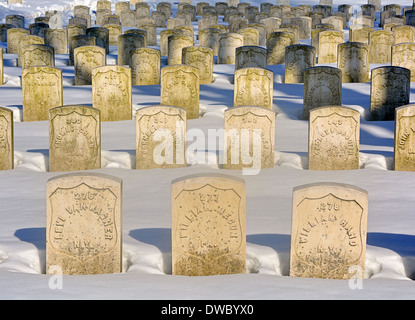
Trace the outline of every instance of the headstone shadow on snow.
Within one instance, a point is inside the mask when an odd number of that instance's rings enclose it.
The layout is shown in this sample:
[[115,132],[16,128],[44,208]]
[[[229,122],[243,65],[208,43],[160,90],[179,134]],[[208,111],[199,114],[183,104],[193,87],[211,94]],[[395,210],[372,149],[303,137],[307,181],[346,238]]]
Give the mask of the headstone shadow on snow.
[[[37,251],[39,262],[38,268],[32,268],[35,269],[41,269],[39,270],[35,270],[43,274],[47,273],[46,272],[46,228],[42,227],[38,228],[29,228],[17,229],[13,235],[21,241],[27,242],[33,244]],[[28,261],[24,261],[24,257],[22,255],[22,263],[26,264],[29,266],[33,266],[33,254],[26,254],[27,260]]]

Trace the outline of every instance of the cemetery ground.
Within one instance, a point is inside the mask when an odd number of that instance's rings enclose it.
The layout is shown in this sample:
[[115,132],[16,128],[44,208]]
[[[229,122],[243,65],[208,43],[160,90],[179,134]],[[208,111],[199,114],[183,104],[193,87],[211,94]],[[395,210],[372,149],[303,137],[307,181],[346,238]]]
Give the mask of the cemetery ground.
[[[58,176],[63,172],[51,172],[49,164],[49,121],[23,121],[22,69],[16,66],[16,55],[4,53],[4,73],[7,81],[0,89],[0,105],[14,111],[14,169],[0,171],[0,297],[4,299],[174,299],[229,300],[308,299],[415,299],[415,237],[414,202],[415,181],[413,172],[394,170],[394,121],[369,121],[370,97],[370,83],[342,83],[342,105],[357,110],[360,116],[359,168],[351,170],[309,170],[308,165],[308,121],[303,119],[304,84],[284,84],[285,65],[270,65],[266,67],[273,73],[272,101],[277,115],[275,119],[275,146],[273,167],[261,169],[257,174],[243,176],[242,171],[223,169],[218,161],[223,154],[213,133],[224,128],[225,111],[234,105],[235,64],[213,64],[214,83],[200,85],[199,102],[199,118],[187,120],[187,139],[186,166],[168,169],[136,169],[136,120],[101,121],[101,168],[84,172],[110,175],[122,180],[122,272],[108,274],[55,277],[47,273],[46,255],[47,181]],[[172,254],[172,181],[194,174],[218,174],[224,174],[244,180],[246,189],[246,273],[194,277],[173,275]],[[364,279],[332,280],[290,276],[290,252],[294,189],[303,185],[328,182],[347,184],[366,190],[368,195],[367,239]],[[92,105],[92,85],[75,86],[75,68],[68,65],[68,54],[56,54],[55,67],[62,69],[63,87],[63,105]],[[26,5],[14,7],[1,3],[2,15],[16,12],[25,13],[32,18],[52,7],[65,12],[64,21],[69,18],[72,1],[28,1]],[[132,111],[161,103],[161,85],[136,86],[132,87]],[[106,59],[107,65],[116,64],[117,46],[110,46]],[[415,84],[410,82],[410,102],[415,101]],[[167,66],[167,56],[161,56],[161,67]],[[354,3],[357,8],[366,3],[362,0]],[[291,0],[291,6],[301,5],[300,1]],[[371,69],[389,64],[370,64]],[[94,5],[96,1],[82,1],[86,5]],[[299,42],[310,45],[311,38]],[[324,63],[325,66],[337,67],[335,63]],[[395,2],[383,0],[382,5]],[[149,2],[153,10],[157,4]],[[402,5],[412,5],[407,0]],[[335,8],[340,2],[334,1]]]

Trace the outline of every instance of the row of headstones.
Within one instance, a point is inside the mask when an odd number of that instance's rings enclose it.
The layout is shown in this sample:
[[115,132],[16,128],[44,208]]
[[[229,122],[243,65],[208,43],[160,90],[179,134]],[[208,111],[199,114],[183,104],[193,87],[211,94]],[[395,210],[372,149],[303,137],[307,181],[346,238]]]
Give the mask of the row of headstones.
[[[100,174],[77,174],[59,175],[47,181],[46,272],[52,274],[59,271],[63,274],[76,275],[114,273],[122,273],[122,223],[123,181],[117,177]],[[203,174],[183,177],[171,182],[171,196],[172,236],[171,241],[173,275],[201,276],[246,273],[246,215],[246,189],[244,180],[232,176]],[[290,276],[330,279],[349,279],[358,272],[363,279],[365,273],[366,241],[368,206],[368,192],[352,185],[329,183],[317,183],[295,187],[293,191],[291,245],[290,250]]]
[[[224,129],[215,131],[215,137],[220,139],[219,149],[224,148],[219,163],[223,169],[244,170],[255,170],[257,174],[261,169],[274,167],[275,138],[275,111],[257,106],[243,106],[227,109],[224,116]],[[79,105],[68,105],[50,109],[49,114],[49,172],[101,169],[101,126],[100,111],[91,107]],[[358,111],[344,106],[327,106],[311,109],[309,119],[308,166],[309,170],[359,170],[360,115]],[[187,163],[186,155],[187,145],[187,121],[185,109],[169,106],[159,105],[139,109],[136,114],[136,169],[169,168],[185,167]],[[396,108],[394,155],[394,169],[398,171],[415,171],[415,158],[414,154],[415,140],[415,105],[411,104]],[[12,110],[0,107],[0,170],[9,170],[14,168],[14,138]],[[196,152],[201,151],[198,144]]]

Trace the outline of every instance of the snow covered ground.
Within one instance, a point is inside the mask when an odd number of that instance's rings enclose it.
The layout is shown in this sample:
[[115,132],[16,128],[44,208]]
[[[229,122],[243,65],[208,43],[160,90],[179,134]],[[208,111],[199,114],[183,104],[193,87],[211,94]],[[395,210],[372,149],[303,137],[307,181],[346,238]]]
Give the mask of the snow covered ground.
[[[61,283],[46,273],[45,249],[46,245],[46,183],[49,178],[61,174],[48,172],[48,125],[47,121],[33,122],[22,122],[22,96],[20,84],[21,68],[16,67],[16,55],[4,54],[6,84],[0,87],[0,105],[14,110],[15,126],[15,169],[0,172],[0,299],[259,299],[415,299],[415,172],[394,172],[393,166],[394,121],[367,122],[364,115],[369,111],[370,83],[343,84],[343,105],[355,107],[361,114],[360,169],[348,171],[312,171],[307,169],[307,151],[308,123],[301,119],[303,92],[303,84],[283,84],[284,65],[268,66],[274,73],[274,103],[277,107],[275,161],[274,168],[261,170],[258,175],[243,176],[241,172],[219,169],[216,150],[205,149],[206,162],[198,163],[195,154],[189,154],[189,167],[169,170],[135,170],[135,121],[102,122],[102,169],[93,171],[109,174],[123,179],[123,273],[86,276],[63,276]],[[219,172],[240,177],[246,181],[247,201],[247,274],[200,277],[171,276],[171,241],[170,184],[172,180],[190,174]],[[369,203],[366,274],[362,283],[339,280],[327,280],[289,277],[292,192],[295,186],[316,182],[337,182],[351,184],[369,191]],[[223,128],[223,112],[233,105],[233,65],[214,65],[215,83],[200,86],[201,118],[188,121],[188,129],[201,128],[207,134],[207,130]],[[6,15],[15,13],[25,15],[27,25],[47,10],[64,10],[64,24],[71,17],[73,5],[82,4],[96,8],[95,1],[23,0],[24,4],[9,5],[3,0],[0,4],[0,22]],[[56,66],[63,69],[64,83],[64,104],[92,104],[91,86],[73,87],[73,67],[67,66],[67,55],[57,55]],[[160,86],[133,87],[134,109],[160,103]],[[382,4],[398,3],[403,6],[410,6],[413,1],[383,0]],[[115,63],[117,48],[112,46],[107,63]],[[305,3],[316,6],[318,0],[309,1],[291,0],[293,6]],[[355,12],[367,1],[357,0],[353,2]],[[415,84],[411,83],[411,102],[415,101]],[[333,10],[346,1],[335,0]],[[153,11],[157,2],[149,2]],[[260,1],[246,1],[259,6]],[[6,44],[0,42],[1,47],[6,48]],[[300,41],[309,44],[310,40]]]

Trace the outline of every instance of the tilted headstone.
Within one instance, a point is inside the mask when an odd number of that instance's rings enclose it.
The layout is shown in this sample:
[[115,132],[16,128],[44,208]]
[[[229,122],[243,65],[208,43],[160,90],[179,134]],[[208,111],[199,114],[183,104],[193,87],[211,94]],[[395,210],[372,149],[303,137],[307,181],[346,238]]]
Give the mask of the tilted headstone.
[[369,80],[370,69],[369,60],[369,46],[363,43],[357,42],[347,42],[338,45],[338,55],[337,68],[342,69],[342,82],[345,83],[368,82]]
[[252,170],[257,173],[261,168],[274,168],[275,130],[275,121],[276,113],[270,109],[256,106],[241,106],[228,109],[225,111],[224,122],[225,136],[223,156],[223,169],[248,170]]
[[394,66],[385,66],[372,69],[371,74],[370,99],[370,120],[394,120],[395,113],[395,109],[401,106],[409,104],[410,94],[410,83],[411,79],[410,74],[410,70],[405,68]]
[[53,172],[62,171],[73,171],[97,169],[101,169],[101,125],[100,110],[82,105],[65,105],[51,109],[48,114],[49,124],[49,171]]
[[55,60],[54,51],[53,47],[47,45],[41,44],[32,44],[23,47],[21,51],[21,65],[22,69],[27,68],[34,66],[46,66],[55,67]]
[[189,46],[193,46],[194,42],[193,43],[193,38],[190,37],[185,35],[172,35],[168,37],[168,44],[167,61],[168,65],[175,65],[182,64],[182,49]]
[[152,48],[138,48],[130,51],[130,67],[132,71],[132,86],[143,85],[160,85],[161,56],[160,51]]
[[187,119],[195,119],[199,118],[199,92],[200,88],[199,79],[199,69],[185,65],[175,65],[173,66],[166,66],[161,69],[161,86],[160,91],[161,105],[168,105],[182,108],[186,110]]
[[395,123],[394,146],[394,171],[415,171],[415,112],[413,104],[408,104],[395,109]]
[[391,63],[391,49],[394,44],[394,36],[393,32],[389,31],[380,30],[376,30],[369,33],[369,46],[370,50],[369,57],[369,62],[373,64],[374,63]]
[[266,50],[267,48],[267,65],[285,64],[285,47],[295,44],[295,35],[290,32],[283,32],[277,31],[279,32],[274,32],[269,35],[267,41]]
[[74,65],[75,81],[75,85],[92,85],[92,69],[102,66],[106,65],[106,53],[104,48],[97,46],[83,46],[75,49],[74,52]]
[[66,275],[87,275],[113,273],[122,273],[122,180],[116,177],[107,175],[90,173],[86,174],[78,173],[71,173],[56,176],[48,180],[46,188],[47,207],[46,236],[46,272],[56,272],[56,268]]
[[391,61],[391,65],[406,68],[411,71],[411,82],[415,82],[415,43],[401,43],[396,45],[392,46]]
[[55,54],[68,54],[68,43],[67,30],[63,29],[47,29],[45,32],[45,44],[49,46],[53,47]]
[[172,275],[201,276],[227,274],[246,273],[246,194],[244,181],[236,177],[225,175],[210,175],[206,174],[187,176],[172,181]]
[[316,63],[316,51],[315,47],[307,45],[299,44],[294,44],[296,45],[287,46],[285,56],[285,83],[304,83],[304,70],[308,68],[314,67]]
[[199,69],[199,84],[208,84],[213,82],[213,51],[211,48],[198,46],[190,46],[182,49],[182,64],[191,66],[195,67]]
[[145,47],[145,40],[144,36],[138,34],[134,34],[130,33],[132,34],[123,34],[118,37],[118,65],[129,65],[130,63],[130,52],[135,49]]
[[114,65],[104,65],[92,69],[92,103],[93,107],[100,110],[101,116],[101,121],[113,121],[132,120],[132,85],[131,70],[129,67]]
[[186,111],[181,108],[171,106],[159,105],[138,109],[135,116],[136,120],[136,169],[169,168],[186,167]]
[[355,269],[350,270],[350,268],[359,268],[359,274],[365,275],[366,242],[367,232],[368,198],[367,191],[351,185],[334,183],[315,183],[296,187],[293,191],[292,222],[290,259],[290,276],[297,277],[332,279],[351,279],[355,274]]
[[274,79],[273,72],[269,70],[261,68],[243,68],[235,70],[234,83],[234,107],[252,105],[263,107],[269,109],[273,109],[273,81]]
[[326,106],[340,106],[342,99],[342,71],[337,68],[326,66],[317,66],[315,67],[309,68],[304,71],[304,88],[303,119],[305,120],[309,119],[309,111],[314,108]]
[[5,107],[0,107],[0,170],[10,170],[14,168],[14,133],[13,112],[11,109],[3,108]]
[[319,64],[326,63],[333,63],[337,62],[338,50],[338,45],[344,43],[344,33],[341,31],[336,31],[330,30],[328,31],[323,31],[319,33],[319,39],[318,62]]
[[265,68],[267,67],[266,60],[266,49],[262,47],[258,46],[242,46],[236,48],[235,55],[235,70],[250,67]]
[[327,106],[323,107],[311,109],[309,115],[309,147],[308,152],[309,166],[309,170],[354,170],[359,169],[359,152],[360,130],[360,113],[353,109],[341,106]]
[[235,49],[238,47],[243,46],[243,37],[241,34],[233,33],[225,33],[220,35],[219,40],[218,52],[217,63],[220,64],[235,64]]
[[43,66],[31,67],[22,70],[22,85],[23,107],[23,121],[43,121],[48,120],[48,113],[50,109],[63,105],[63,93],[62,70],[58,68]]

